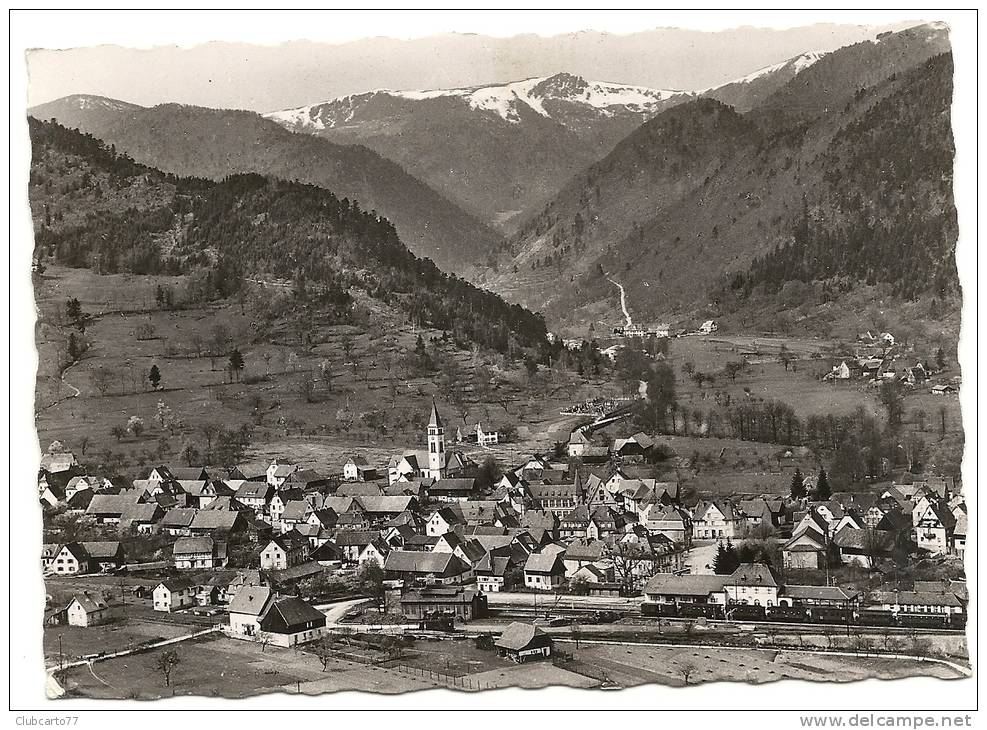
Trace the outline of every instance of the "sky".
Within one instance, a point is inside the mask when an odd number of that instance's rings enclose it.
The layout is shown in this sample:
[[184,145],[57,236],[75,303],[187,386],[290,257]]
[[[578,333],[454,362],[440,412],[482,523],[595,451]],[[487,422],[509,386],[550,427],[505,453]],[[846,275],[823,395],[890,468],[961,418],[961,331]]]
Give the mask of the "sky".
[[29,106],[77,93],[94,94],[148,106],[168,102],[268,112],[376,89],[428,89],[473,86],[569,72],[585,78],[666,89],[697,90],[724,83],[807,51],[826,51],[875,37],[880,31],[915,25],[915,21],[880,25],[820,24],[783,29],[743,27],[715,32],[668,28],[622,33],[589,30],[550,36],[531,33],[504,37],[466,33],[448,33],[412,39],[376,37],[342,43],[331,43],[300,40],[268,45],[218,41],[186,47],[170,46],[127,48],[115,45],[28,51]]

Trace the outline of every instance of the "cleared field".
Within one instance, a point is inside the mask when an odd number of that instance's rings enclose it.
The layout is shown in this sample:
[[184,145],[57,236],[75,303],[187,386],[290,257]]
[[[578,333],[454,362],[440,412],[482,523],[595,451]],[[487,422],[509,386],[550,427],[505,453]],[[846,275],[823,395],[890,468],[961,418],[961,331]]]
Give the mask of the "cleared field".
[[110,653],[131,648],[135,645],[147,642],[172,638],[191,633],[195,630],[178,624],[170,625],[161,623],[136,620],[126,620],[93,627],[59,626],[46,627],[43,640],[46,663],[50,666],[57,665],[60,658],[65,662],[70,662],[87,655],[101,652]]
[[606,681],[628,686],[655,682],[675,686],[720,681],[738,681],[762,683],[786,679],[799,679],[809,681],[853,681],[869,678],[893,679],[911,676],[932,676],[942,678],[958,678],[958,673],[942,665],[888,658],[833,656],[769,650],[719,649],[699,647],[685,649],[655,646],[595,645],[583,643],[576,650],[573,643],[564,643],[565,650],[572,652],[577,663],[597,668]]

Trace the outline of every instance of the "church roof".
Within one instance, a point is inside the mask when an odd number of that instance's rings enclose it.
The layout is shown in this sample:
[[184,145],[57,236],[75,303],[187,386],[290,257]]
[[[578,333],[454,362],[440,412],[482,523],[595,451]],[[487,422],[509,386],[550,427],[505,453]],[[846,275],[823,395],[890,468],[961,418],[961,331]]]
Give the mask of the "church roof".
[[442,427],[442,423],[438,413],[436,405],[434,399],[433,399],[431,412],[428,424],[429,427]]

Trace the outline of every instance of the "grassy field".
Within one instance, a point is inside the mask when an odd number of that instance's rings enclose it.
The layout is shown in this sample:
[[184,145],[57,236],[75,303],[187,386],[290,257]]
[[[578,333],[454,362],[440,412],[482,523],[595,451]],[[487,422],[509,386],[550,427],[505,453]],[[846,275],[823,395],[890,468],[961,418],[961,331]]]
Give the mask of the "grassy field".
[[771,650],[713,649],[705,647],[681,648],[654,646],[631,646],[581,643],[578,650],[569,642],[563,645],[566,651],[572,651],[577,666],[587,667],[605,681],[627,686],[655,683],[677,686],[722,681],[736,681],[763,683],[786,679],[797,679],[809,681],[854,681],[869,678],[892,679],[918,675],[957,679],[957,672],[941,665],[899,659],[833,656]]
[[[157,309],[154,296],[157,285],[179,286],[177,277],[94,276],[89,270],[51,268],[36,282],[41,321],[37,332],[41,356],[37,394],[39,438],[43,447],[57,439],[80,452],[117,451],[131,464],[173,460],[187,440],[200,441],[199,428],[206,422],[233,428],[248,422],[255,428],[251,457],[262,463],[275,455],[335,473],[354,452],[382,465],[396,449],[424,447],[421,436],[432,398],[436,399],[447,423],[447,438],[455,435],[455,426],[480,421],[486,427],[516,426],[518,440],[487,451],[474,446],[471,451],[508,461],[534,449],[550,446],[553,434],[573,420],[559,417],[559,411],[578,392],[596,392],[607,384],[587,382],[574,375],[541,374],[532,380],[520,369],[505,369],[503,358],[454,349],[449,343],[431,340],[442,333],[411,328],[398,313],[364,297],[360,302],[367,320],[358,325],[315,324],[313,342],[301,345],[288,317],[277,319],[261,334],[255,327],[253,308],[266,293],[256,289],[246,303],[177,310]],[[482,363],[495,378],[487,393],[453,404],[436,384],[439,374],[417,375],[403,363],[421,334],[435,362],[455,362],[467,377]],[[68,334],[75,331],[66,320],[65,303],[75,296],[90,319],[84,337],[91,345],[80,361],[63,372]],[[226,356],[209,353],[238,346],[246,363],[238,382],[231,382]],[[139,416],[146,424],[143,434],[114,436],[111,429],[125,425],[131,416]],[[147,377],[152,365],[158,365],[162,378],[160,390],[153,390]],[[163,423],[156,419],[159,401],[172,412]],[[137,339],[141,327],[150,327],[150,339]],[[332,372],[331,383],[321,375],[324,362]],[[302,381],[314,382],[311,393],[303,393]],[[225,345],[216,345],[217,333],[226,334]],[[101,369],[112,374],[108,384],[99,374]],[[375,422],[366,416],[378,412]]]

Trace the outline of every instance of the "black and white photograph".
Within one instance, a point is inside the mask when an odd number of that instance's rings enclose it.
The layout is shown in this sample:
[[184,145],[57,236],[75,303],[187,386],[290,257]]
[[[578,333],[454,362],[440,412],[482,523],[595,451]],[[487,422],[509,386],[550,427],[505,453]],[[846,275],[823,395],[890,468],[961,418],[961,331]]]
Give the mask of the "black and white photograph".
[[[49,42],[28,34],[11,70],[11,216],[11,323],[26,339],[12,340],[11,396],[27,406],[11,415],[10,560],[26,578],[12,623],[38,629],[22,679],[39,711],[266,706],[328,709],[354,695],[374,706],[493,707],[516,695],[531,707],[610,708],[668,701],[707,710],[737,702],[802,712],[846,709],[840,693],[857,692],[857,705],[926,702],[938,727],[950,727],[935,697],[975,706],[975,555],[966,548],[976,503],[976,65],[976,11],[739,13],[632,11],[570,17],[560,10],[387,16],[387,11],[246,13],[165,10],[151,41],[124,30],[157,23],[135,11],[27,12],[23,26],[61,29]],[[195,41],[180,33],[203,20]]]

